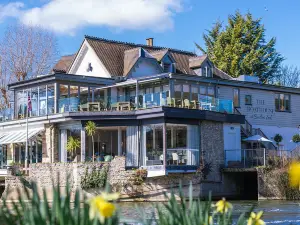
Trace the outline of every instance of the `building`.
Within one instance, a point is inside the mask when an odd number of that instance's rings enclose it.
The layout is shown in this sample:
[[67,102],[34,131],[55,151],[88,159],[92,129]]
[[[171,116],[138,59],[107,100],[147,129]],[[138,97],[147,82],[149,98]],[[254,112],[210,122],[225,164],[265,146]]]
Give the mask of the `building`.
[[[163,176],[172,173],[186,173],[196,171],[199,166],[201,155],[205,155],[204,160],[212,162],[216,172],[224,162],[225,156],[231,160],[241,160],[241,149],[245,146],[240,139],[258,133],[272,140],[275,134],[279,133],[284,137],[281,148],[290,150],[296,147],[290,142],[292,135],[298,132],[297,128],[300,122],[297,110],[300,110],[300,89],[261,84],[256,79],[249,80],[249,76],[242,76],[237,80],[215,67],[207,56],[198,56],[190,52],[153,46],[153,39],[149,38],[146,45],[121,42],[86,36],[76,55],[62,58],[54,69],[52,74],[39,76],[33,79],[10,84],[8,88],[14,92],[14,103],[11,108],[2,110],[0,128],[0,168],[14,162],[24,163],[27,156],[29,163],[44,162],[92,161],[94,146],[95,160],[104,160],[106,155],[114,156],[121,155],[126,156],[126,168],[146,167],[148,171],[148,176]],[[79,139],[81,147],[74,153],[67,152],[67,143],[70,136]],[[97,125],[96,134],[91,138],[84,132],[87,121],[93,121]],[[226,155],[224,150],[239,150],[233,154]],[[28,151],[24,151],[28,134]],[[29,107],[28,124],[26,113]]]

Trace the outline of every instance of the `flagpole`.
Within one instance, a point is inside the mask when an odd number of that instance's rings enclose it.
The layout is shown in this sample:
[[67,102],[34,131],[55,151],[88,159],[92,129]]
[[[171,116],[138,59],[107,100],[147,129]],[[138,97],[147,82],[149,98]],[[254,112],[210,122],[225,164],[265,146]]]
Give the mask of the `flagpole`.
[[27,93],[27,101],[26,116],[26,140],[25,155],[25,173],[28,174],[28,113],[29,109],[28,94],[28,90]]

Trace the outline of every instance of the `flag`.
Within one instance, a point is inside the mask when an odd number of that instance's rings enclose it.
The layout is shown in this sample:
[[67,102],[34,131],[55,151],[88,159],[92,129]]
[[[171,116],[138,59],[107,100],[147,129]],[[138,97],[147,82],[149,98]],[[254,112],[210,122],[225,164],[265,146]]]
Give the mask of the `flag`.
[[31,99],[29,94],[28,97],[28,112],[31,112],[32,110],[32,104]]

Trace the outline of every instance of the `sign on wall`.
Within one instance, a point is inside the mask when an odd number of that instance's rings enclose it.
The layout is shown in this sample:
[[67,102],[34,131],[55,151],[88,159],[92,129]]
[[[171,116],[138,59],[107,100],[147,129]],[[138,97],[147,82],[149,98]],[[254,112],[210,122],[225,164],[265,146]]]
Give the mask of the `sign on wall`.
[[273,120],[274,112],[275,114],[275,110],[276,109],[265,106],[265,101],[263,100],[257,99],[253,101],[253,105],[252,106],[248,106],[246,107],[246,111],[249,116],[251,119],[268,120]]

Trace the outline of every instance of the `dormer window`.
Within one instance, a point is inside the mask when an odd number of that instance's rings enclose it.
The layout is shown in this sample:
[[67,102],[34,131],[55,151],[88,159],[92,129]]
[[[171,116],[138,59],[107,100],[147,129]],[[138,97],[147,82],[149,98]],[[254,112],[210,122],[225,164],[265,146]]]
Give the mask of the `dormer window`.
[[171,72],[171,70],[172,64],[168,63],[164,63],[163,66],[164,73],[165,72]]

